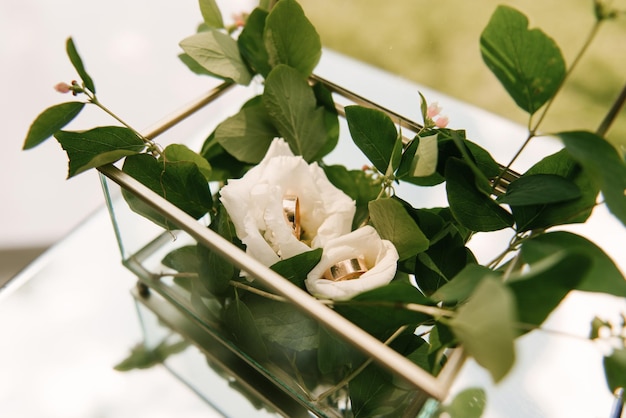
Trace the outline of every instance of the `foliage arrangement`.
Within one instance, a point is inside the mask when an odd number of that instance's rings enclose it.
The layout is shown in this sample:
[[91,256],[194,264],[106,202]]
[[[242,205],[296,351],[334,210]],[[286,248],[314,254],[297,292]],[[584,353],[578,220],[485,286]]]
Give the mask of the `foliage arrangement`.
[[[264,1],[234,27],[226,28],[214,0],[199,0],[204,22],[195,34],[181,41],[181,60],[194,72],[239,84],[262,83],[264,92],[246,102],[239,112],[220,123],[198,153],[179,143],[162,149],[98,102],[95,85],[85,68],[71,38],[67,42],[67,53],[81,80],[59,84],[56,89],[86,100],[73,100],[49,108],[37,117],[27,135],[23,149],[33,148],[53,135],[69,156],[69,177],[123,159],[123,170],[198,220],[209,213],[209,227],[404,355],[435,376],[445,362],[445,350],[460,345],[499,382],[515,364],[514,338],[540,327],[571,289],[626,297],[626,281],[615,263],[596,245],[583,237],[557,228],[563,224],[584,223],[597,205],[603,205],[626,226],[626,164],[623,156],[603,138],[623,103],[616,102],[596,132],[566,130],[548,134],[562,140],[562,150],[540,158],[532,167],[501,190],[501,180],[529,142],[541,135],[540,126],[552,103],[602,24],[623,14],[601,0],[594,1],[596,21],[578,55],[568,67],[556,42],[541,30],[529,28],[527,16],[509,6],[498,6],[481,35],[480,48],[484,61],[520,109],[528,114],[528,133],[514,158],[504,167],[477,143],[468,140],[463,130],[448,128],[440,108],[421,97],[422,127],[409,139],[390,116],[376,109],[355,105],[346,107],[345,115],[352,140],[372,164],[364,169],[324,164],[324,158],[335,149],[339,136],[339,118],[330,92],[311,77],[323,51],[319,36],[295,0]],[[412,394],[359,354],[205,247],[181,247],[163,260],[180,286],[190,290],[209,317],[224,324],[240,347],[256,360],[273,362],[295,372],[301,386],[311,388],[311,398],[318,401],[347,390],[353,416],[392,415]],[[602,338],[607,328],[617,343],[605,360],[606,383],[610,390],[626,386],[626,352],[624,324],[611,324],[598,317],[591,325],[590,339]],[[445,183],[449,207],[416,208],[393,192],[396,183],[412,184],[416,189]],[[510,245],[499,249],[491,262],[480,265],[467,245],[474,234],[510,229]],[[77,132],[62,129],[88,104],[99,106],[121,124]],[[338,261],[363,255],[366,271],[349,280],[336,281],[323,274]],[[302,234],[283,218],[285,195],[299,192]],[[124,195],[131,208],[167,229],[174,227],[130,194]],[[346,246],[352,251],[333,259],[337,248]],[[314,391],[323,383],[331,388],[321,393]],[[364,255],[378,244],[376,255]],[[453,414],[455,404],[442,408]],[[209,184],[221,186],[212,194]]]

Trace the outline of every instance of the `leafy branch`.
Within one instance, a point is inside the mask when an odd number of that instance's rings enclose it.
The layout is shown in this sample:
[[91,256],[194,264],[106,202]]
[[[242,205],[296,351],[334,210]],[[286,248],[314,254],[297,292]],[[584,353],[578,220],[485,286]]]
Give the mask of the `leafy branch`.
[[[344,108],[350,137],[372,165],[360,170],[324,164],[324,158],[336,148],[340,126],[334,98],[324,83],[309,82],[322,52],[320,37],[295,0],[265,1],[227,29],[214,0],[199,1],[204,22],[196,33],[181,41],[181,59],[192,71],[243,85],[262,83],[263,92],[247,101],[237,113],[222,121],[197,153],[178,143],[161,149],[97,100],[95,85],[70,38],[65,49],[81,81],[56,86],[60,92],[86,95],[86,102],[72,101],[51,107],[36,118],[23,144],[29,150],[53,135],[69,155],[69,178],[92,168],[124,159],[122,170],[195,218],[211,213],[210,228],[239,247],[245,247],[233,220],[238,208],[228,213],[208,184],[224,185],[247,174],[263,160],[277,137],[283,137],[291,152],[312,166],[321,167],[329,182],[356,203],[352,228],[373,227],[382,240],[390,242],[399,257],[389,283],[357,294],[345,300],[319,300],[434,375],[439,371],[445,349],[459,345],[489,371],[496,382],[504,378],[515,362],[514,339],[521,333],[538,329],[572,289],[626,296],[626,281],[614,262],[599,247],[579,235],[551,230],[560,225],[587,221],[602,192],[604,202],[617,219],[626,225],[626,165],[623,158],[603,137],[626,99],[624,89],[596,132],[564,131],[553,134],[562,140],[565,149],[545,157],[503,189],[501,181],[538,131],[559,92],[591,45],[603,22],[623,15],[606,2],[595,0],[596,21],[568,69],[556,42],[539,29],[530,29],[527,17],[511,7],[498,6],[480,37],[482,58],[518,106],[528,114],[528,135],[505,168],[499,165],[485,149],[467,138],[464,129],[449,129],[439,106],[420,95],[423,123],[410,138],[405,138],[395,115],[375,106],[351,105]],[[379,410],[394,410],[408,391],[394,387],[389,378],[343,343],[326,334],[316,322],[301,314],[282,297],[239,277],[241,272],[214,252],[200,245],[172,250],[161,263],[174,271],[154,276],[173,276],[175,283],[188,289],[195,309],[219,318],[233,343],[258,362],[290,367],[303,391],[310,383],[333,382],[330,389],[308,399],[321,402],[346,386],[355,415],[376,415]],[[309,248],[310,240],[294,239],[308,251],[289,258],[273,247],[281,232],[271,228],[285,216],[284,210],[261,227],[258,218],[269,215],[267,209],[246,224],[280,261],[270,267],[304,290],[309,273],[324,257],[324,248]],[[416,208],[396,194],[397,182],[424,188],[444,184],[448,207]],[[480,265],[468,245],[473,236],[508,229],[514,232],[511,240],[485,265]],[[63,130],[87,104],[95,105],[122,125],[98,127],[85,131]],[[131,209],[169,230],[171,222],[130,192],[122,192]],[[626,356],[621,348],[604,360],[609,385],[624,384],[609,368],[625,370]],[[413,331],[421,326],[430,328],[428,342]],[[139,352],[140,361],[154,362],[154,354]],[[301,359],[312,352],[318,360],[307,363]],[[598,333],[608,325],[599,321],[593,329]],[[299,190],[295,180],[290,189]]]

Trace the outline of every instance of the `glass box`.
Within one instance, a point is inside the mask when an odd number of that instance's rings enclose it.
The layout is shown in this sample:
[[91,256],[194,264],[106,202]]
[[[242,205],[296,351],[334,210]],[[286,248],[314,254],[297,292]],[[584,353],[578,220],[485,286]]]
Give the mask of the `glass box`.
[[[188,342],[189,347],[165,360],[164,364],[223,415],[250,416],[251,411],[260,416],[309,416],[332,417],[372,416],[429,416],[434,403],[443,399],[463,361],[462,349],[454,349],[437,375],[433,376],[397,350],[397,341],[386,343],[372,336],[278,274],[250,257],[243,251],[208,228],[209,219],[195,220],[113,165],[100,167],[103,188],[125,266],[137,275],[139,281],[134,293],[145,336],[145,345],[151,349],[162,343]],[[265,349],[259,349],[255,336],[236,331],[247,320],[259,320],[259,312],[238,310],[233,314],[217,300],[199,289],[193,273],[173,269],[166,257],[177,251],[220,257],[255,280],[279,299],[271,308],[264,307],[261,312],[286,321],[284,329],[272,335],[261,335]],[[174,130],[203,113],[201,127],[190,136],[190,148],[196,147],[226,115],[235,114],[246,100],[259,92],[260,86],[242,87],[225,83],[216,87],[196,103],[167,120],[146,134],[149,139]],[[323,79],[315,78],[310,81],[322,83],[333,93],[338,112],[342,116],[344,106],[353,103],[377,107],[363,98]],[[166,231],[130,209],[125,200],[130,198],[138,199],[158,212],[176,227]],[[357,154],[341,148],[353,146],[342,125],[339,146],[335,152],[341,156]],[[380,109],[389,113],[404,130],[416,129],[418,125],[386,109]],[[242,291],[247,303],[254,305],[254,296]],[[359,168],[362,161],[342,162]],[[376,398],[376,407],[372,409],[370,400]]]

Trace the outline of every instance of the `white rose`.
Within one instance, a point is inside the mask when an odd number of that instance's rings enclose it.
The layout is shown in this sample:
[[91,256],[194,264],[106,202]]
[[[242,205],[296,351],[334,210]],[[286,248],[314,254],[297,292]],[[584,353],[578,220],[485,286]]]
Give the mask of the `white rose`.
[[[220,199],[234,224],[238,238],[247,246],[246,253],[268,266],[279,261],[325,245],[330,239],[346,234],[350,231],[356,208],[353,200],[339,189],[332,185],[321,168],[316,163],[308,164],[301,156],[294,156],[286,142],[279,137],[273,141],[264,158],[259,164],[251,169],[240,179],[230,180],[220,191]],[[300,218],[302,233],[299,241],[294,234],[292,227],[286,222],[283,211],[283,198],[289,195],[299,198]]]
[[[395,275],[399,256],[394,245],[389,240],[382,240],[374,228],[370,226],[364,226],[346,235],[331,240],[324,246],[322,258],[316,267],[314,267],[308,275],[305,284],[309,293],[319,298],[338,300],[344,300],[349,299],[358,294],[388,284]],[[334,281],[323,278],[324,273],[332,266],[339,262],[359,257],[363,256],[368,270],[356,279],[341,281]]]

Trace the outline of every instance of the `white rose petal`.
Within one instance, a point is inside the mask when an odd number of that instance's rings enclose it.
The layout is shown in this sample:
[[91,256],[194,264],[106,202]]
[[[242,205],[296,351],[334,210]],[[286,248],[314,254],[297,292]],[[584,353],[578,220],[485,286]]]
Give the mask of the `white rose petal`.
[[[328,241],[324,247],[323,255],[317,266],[312,269],[305,281],[308,292],[319,298],[338,300],[350,299],[360,293],[388,284],[394,278],[397,268],[398,254],[393,244],[387,240],[382,240],[374,228],[370,226],[364,226],[348,234]],[[336,282],[323,278],[324,272],[336,263],[354,258],[363,256],[368,270],[357,279]]]
[[[278,138],[273,141],[264,158],[259,164],[251,169],[240,179],[231,180],[220,191],[220,199],[234,224],[237,235],[247,247],[247,253],[256,259],[269,266],[279,261],[325,245],[327,241],[350,232],[356,208],[353,200],[339,189],[332,185],[321,168],[315,163],[309,165],[302,157],[293,155],[288,145],[283,139]],[[283,210],[283,198],[287,195],[295,195],[299,198],[300,217],[302,232],[301,241],[294,236],[291,226],[285,221]]]

